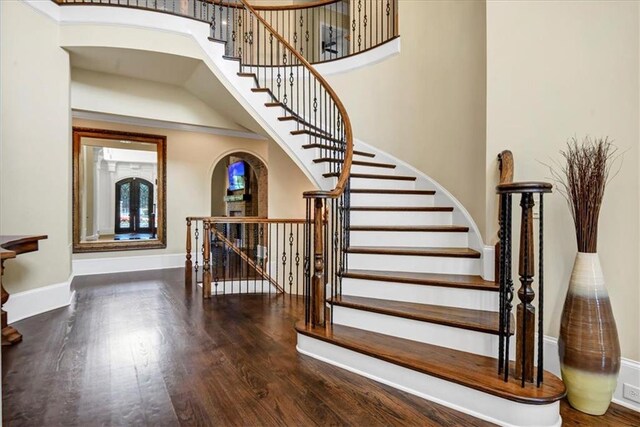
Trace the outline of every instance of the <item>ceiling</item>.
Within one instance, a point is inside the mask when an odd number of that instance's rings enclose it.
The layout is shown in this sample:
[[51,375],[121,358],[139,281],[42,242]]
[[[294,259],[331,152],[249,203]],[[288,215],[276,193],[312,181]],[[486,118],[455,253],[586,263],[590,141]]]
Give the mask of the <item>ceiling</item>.
[[149,81],[181,87],[229,120],[255,133],[266,136],[266,133],[212,72],[206,64],[200,60],[182,56],[140,50],[104,47],[74,47],[66,49],[70,52],[71,67]]

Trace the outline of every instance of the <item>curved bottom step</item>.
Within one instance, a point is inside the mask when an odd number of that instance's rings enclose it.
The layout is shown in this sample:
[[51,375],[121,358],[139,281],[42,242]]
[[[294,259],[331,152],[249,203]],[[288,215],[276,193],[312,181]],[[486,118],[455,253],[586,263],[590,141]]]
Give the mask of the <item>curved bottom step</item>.
[[539,389],[532,385],[523,389],[513,380],[504,384],[495,371],[495,359],[365,331],[334,324],[331,328],[313,328],[300,321],[296,326],[298,337],[297,350],[301,353],[315,358],[437,403],[503,426],[560,426],[562,422],[559,412],[559,401],[565,394],[564,386],[560,380],[549,373],[545,373],[544,383]]

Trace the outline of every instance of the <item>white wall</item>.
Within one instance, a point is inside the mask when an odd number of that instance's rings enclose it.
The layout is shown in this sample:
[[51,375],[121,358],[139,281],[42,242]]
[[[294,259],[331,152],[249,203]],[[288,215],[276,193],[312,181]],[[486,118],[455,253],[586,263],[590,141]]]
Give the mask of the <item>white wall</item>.
[[[618,328],[623,357],[640,361],[640,277],[638,266],[640,260],[639,241],[639,116],[640,112],[639,55],[639,3],[622,1],[558,2],[523,1],[515,2],[490,1],[487,5],[487,199],[486,228],[491,236],[496,230],[496,211],[494,189],[497,177],[495,156],[503,149],[512,149],[515,159],[515,180],[546,180],[550,175],[544,164],[560,158],[558,152],[570,136],[610,136],[625,153],[623,169],[607,188],[600,220],[599,250]],[[557,192],[545,200],[546,249],[545,264],[545,334],[558,336],[560,316],[576,249],[572,220],[565,202]]]
[[0,201],[0,234],[47,234],[50,238],[40,243],[40,250],[7,262],[3,282],[9,292],[13,293],[56,283],[68,281],[71,271],[70,253],[71,235],[71,162],[69,84],[69,58],[67,53],[58,46],[58,25],[19,2],[3,0],[0,4],[1,24],[1,92]]

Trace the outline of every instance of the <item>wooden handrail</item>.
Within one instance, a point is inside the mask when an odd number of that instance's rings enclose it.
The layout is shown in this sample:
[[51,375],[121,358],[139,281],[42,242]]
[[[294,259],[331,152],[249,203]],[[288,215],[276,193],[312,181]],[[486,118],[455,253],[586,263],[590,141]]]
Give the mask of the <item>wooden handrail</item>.
[[340,175],[337,183],[333,190],[327,191],[309,191],[304,193],[304,198],[337,198],[343,193],[347,185],[351,168],[353,152],[353,137],[351,121],[343,104],[333,89],[317,70],[266,21],[261,15],[257,13],[255,8],[249,4],[247,0],[241,0],[245,6],[265,27],[278,41],[284,45],[317,80],[327,92],[335,104],[344,122],[344,130],[346,143],[344,160]]
[[265,223],[292,224],[303,224],[307,221],[304,219],[280,219],[257,217],[203,217],[191,216],[186,218],[188,222],[189,221],[206,221],[214,224],[219,223],[243,223],[256,224],[260,223],[265,224]]
[[[323,7],[331,4],[338,3],[342,2],[342,0],[318,0],[313,2],[288,5],[258,5],[252,6],[254,10],[272,11],[285,10],[289,10],[306,9],[318,7]],[[218,6],[228,7],[235,8],[242,8],[238,3],[232,3],[228,1],[222,0],[204,0],[205,2],[214,4]]]

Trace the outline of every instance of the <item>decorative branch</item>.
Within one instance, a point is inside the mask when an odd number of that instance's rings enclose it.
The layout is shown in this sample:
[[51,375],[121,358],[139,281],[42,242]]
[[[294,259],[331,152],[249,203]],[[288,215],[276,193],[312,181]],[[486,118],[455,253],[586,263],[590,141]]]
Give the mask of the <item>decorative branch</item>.
[[[618,149],[607,137],[593,139],[587,136],[581,143],[574,137],[568,141],[566,150],[560,150],[564,162],[555,162],[554,166],[547,165],[558,190],[567,201],[575,226],[577,242],[579,252],[592,253],[597,252],[598,223],[600,211],[606,187],[619,171],[622,165],[622,155],[618,153]],[[620,167],[611,175],[612,168],[620,159]]]

